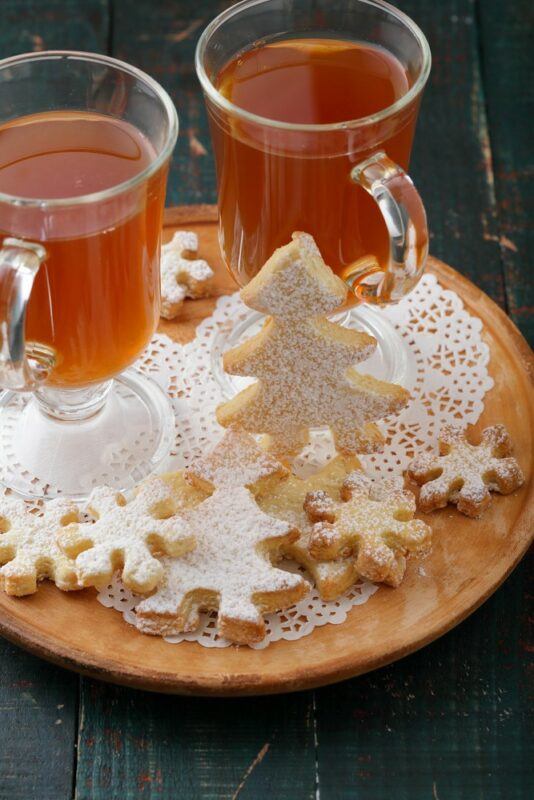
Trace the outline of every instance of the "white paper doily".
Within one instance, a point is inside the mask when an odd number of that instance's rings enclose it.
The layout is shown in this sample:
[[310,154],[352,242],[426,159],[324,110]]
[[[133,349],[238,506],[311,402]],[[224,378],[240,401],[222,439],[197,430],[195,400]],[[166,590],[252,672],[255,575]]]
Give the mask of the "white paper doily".
[[[466,311],[460,298],[454,292],[444,289],[433,275],[425,275],[412,293],[397,305],[383,311],[405,339],[413,355],[417,367],[414,385],[410,389],[413,400],[402,413],[384,421],[382,428],[388,439],[387,451],[361,458],[371,476],[385,473],[402,474],[416,451],[424,450],[435,444],[439,430],[443,425],[460,421],[464,424],[475,424],[482,413],[484,396],[494,383],[488,374],[489,349],[481,338],[482,322]],[[179,469],[190,464],[221,437],[222,431],[215,418],[214,409],[222,400],[221,388],[215,379],[212,367],[213,347],[216,336],[234,325],[249,312],[236,294],[219,298],[214,314],[199,324],[194,341],[183,346],[173,343],[167,336],[157,335],[138,364],[140,369],[154,378],[171,397],[176,415],[176,443],[165,469]],[[316,627],[329,623],[340,624],[353,606],[365,603],[378,587],[362,581],[334,603],[322,601],[315,590],[300,603],[290,609],[267,617],[268,632],[264,642],[253,647],[262,648],[279,639],[294,640],[309,634]],[[132,622],[134,608],[138,599],[116,579],[108,588],[99,593],[98,598],[102,604],[122,612],[126,621]],[[329,435],[318,431],[295,468],[303,474],[312,471],[329,458],[333,452]],[[230,644],[216,635],[215,614],[205,614],[200,628],[195,632],[167,638],[167,642],[195,641],[206,647],[223,647]],[[298,568],[288,564],[289,570]]]

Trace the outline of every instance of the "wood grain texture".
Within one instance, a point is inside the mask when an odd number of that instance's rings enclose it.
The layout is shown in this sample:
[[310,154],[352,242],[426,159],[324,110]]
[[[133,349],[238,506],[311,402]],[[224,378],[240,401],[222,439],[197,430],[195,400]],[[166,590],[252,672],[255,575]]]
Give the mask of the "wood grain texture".
[[77,722],[78,677],[30,656],[2,639],[0,648],[0,800],[26,800],[37,798],[44,800],[63,800],[71,797],[75,764],[74,745]]
[[516,0],[512,3],[501,3],[496,0],[484,0],[478,4],[482,64],[489,121],[495,195],[497,207],[497,231],[496,240],[499,245],[504,272],[509,313],[527,338],[534,344],[534,162],[532,150],[532,121],[534,117],[534,95],[532,89],[534,78],[534,67],[531,50],[534,21],[534,4],[529,0]]
[[[321,798],[344,798],[358,800],[412,800],[416,798],[453,798],[457,800],[523,800],[532,793],[532,773],[530,764],[531,744],[528,734],[528,656],[525,638],[528,634],[527,604],[532,567],[524,564],[495,596],[459,628],[423,651],[391,666],[353,681],[318,691],[319,767]],[[335,716],[328,709],[339,709]]]
[[299,694],[282,698],[245,698],[228,703],[224,700],[164,697],[86,681],[80,732],[76,800],[105,800],[120,796],[121,800],[145,797],[202,800],[248,800],[272,797],[278,800],[315,800],[315,757],[313,722],[307,695]]
[[[526,478],[525,488],[509,496],[497,498],[482,522],[469,519],[450,508],[424,518],[433,525],[433,550],[420,574],[417,563],[411,563],[402,585],[394,591],[383,589],[365,606],[353,608],[343,625],[321,627],[297,643],[281,641],[260,652],[246,648],[205,649],[192,642],[173,648],[157,637],[146,637],[94,601],[94,592],[62,593],[47,584],[23,602],[0,594],[0,632],[40,655],[90,675],[136,687],[181,694],[238,695],[261,694],[315,687],[364,673],[422,647],[461,621],[493,592],[519,560],[530,542],[534,525],[534,456],[531,445],[534,438],[534,393],[532,387],[534,360],[519,332],[493,302],[463,276],[431,257],[428,266],[444,286],[457,292],[470,312],[476,309],[485,320],[485,337],[493,362],[503,365],[500,371],[492,371],[496,386],[486,395],[484,412],[478,424],[479,429],[495,419],[496,412],[509,431]],[[164,227],[164,240],[170,240],[181,218],[183,226],[197,233],[201,242],[199,253],[215,270],[214,285],[219,294],[234,290],[234,284],[221,259],[213,210],[203,220],[196,209],[185,208],[166,215],[173,223]],[[194,337],[198,308],[208,315],[215,300],[188,302],[178,320],[165,326],[166,333],[180,342]],[[77,626],[68,625],[74,617]]]
[[46,0],[46,4],[38,0],[2,0],[1,8],[2,16],[2,23],[0,35],[0,58],[26,52],[54,49],[66,49],[107,52],[110,21],[108,0]]
[[[534,790],[534,777],[529,761],[533,754],[524,713],[532,686],[528,625],[528,576],[532,577],[532,559],[519,567],[501,591],[470,620],[438,642],[394,666],[317,693],[318,765],[322,800],[335,800],[339,797],[363,800],[442,800],[472,798],[483,800],[522,800]],[[491,40],[478,25],[477,6],[487,11],[487,1],[454,0],[438,3],[425,0],[404,0],[396,3],[416,20],[428,36],[433,54],[433,69],[423,101],[410,170],[428,210],[432,252],[458,267],[505,309],[509,291],[529,280],[528,254],[519,255],[519,274],[511,277],[505,293],[499,226],[501,210],[496,196],[490,131],[486,105],[488,88],[480,59],[481,48],[486,54],[495,53],[495,41],[499,39],[503,59],[514,46],[500,31],[503,4],[493,2],[494,10],[486,14],[494,26]],[[511,70],[500,76],[501,93],[507,93],[514,78]],[[516,131],[502,118],[511,149]],[[528,59],[528,48],[518,47],[518,58]]]
[[429,2],[425,0],[401,0],[397,4],[419,24],[429,40],[433,61],[429,82],[423,98],[413,150],[411,172],[427,209],[430,231],[430,251],[436,256],[457,267],[500,305],[504,306],[505,297],[499,244],[492,237],[497,235],[496,221],[497,215],[496,199],[493,191],[488,124],[479,58],[479,36],[473,0],[448,0],[444,2]]
[[180,129],[176,151],[171,167],[167,200],[168,205],[209,202],[215,202],[215,172],[204,105],[194,66],[194,54],[197,41],[203,29],[214,16],[232,4],[232,0],[157,0],[135,0],[114,0],[113,55],[130,62],[146,71],[159,81],[170,94],[178,109]]
[[[321,800],[346,798],[450,800],[457,797],[521,800],[533,794],[532,747],[521,713],[526,708],[528,692],[527,659],[532,640],[527,621],[528,565],[524,560],[502,589],[468,621],[434,645],[394,665],[338,686],[317,691],[315,721],[313,692],[306,693],[305,717],[315,730]],[[506,297],[513,317],[524,327],[529,319],[523,309],[529,269],[524,211],[528,197],[521,149],[521,180],[507,173],[516,171],[516,137],[528,136],[524,104],[531,83],[517,79],[529,56],[527,0],[512,3],[402,0],[397,4],[413,15],[429,35],[434,53],[434,72],[424,101],[411,170],[426,203],[433,232],[432,251],[458,266],[502,305]],[[114,53],[144,67],[162,82],[178,102],[182,128],[169,183],[169,202],[213,202],[215,195],[213,166],[202,103],[192,66],[193,41],[205,23],[231,0],[151,0],[3,0],[0,57],[41,46],[106,50],[108,6],[115,13]],[[143,751],[145,730],[169,729],[168,717],[181,709],[179,698],[170,712],[164,700],[84,680],[84,713],[91,709],[90,685],[102,692],[90,729],[97,740],[105,737],[107,718],[102,712],[117,691],[123,700],[113,706],[115,731],[127,730],[119,752],[103,747],[100,767],[125,776],[112,790],[82,785],[94,757],[81,729],[78,795],[85,797],[174,797],[155,782],[130,780],[124,765],[135,766]],[[180,762],[182,786],[180,800],[203,797],[204,786],[198,782],[210,765],[226,791],[234,762],[241,766],[246,737],[231,738],[233,723],[245,730],[244,712],[256,714],[259,729],[264,715],[283,719],[286,698],[275,698],[255,707],[254,701],[230,701],[207,736],[205,722],[214,701],[186,701],[191,739],[202,743],[189,749],[187,763]],[[68,676],[27,656],[11,657],[11,646],[0,644],[3,674],[0,704],[11,709],[17,724],[26,712],[17,679],[33,680],[32,695],[42,708],[52,674]],[[36,724],[34,732],[15,737],[10,728],[0,741],[1,763],[45,763],[47,784],[56,787],[58,800],[64,796],[59,782],[69,760],[66,748],[54,760],[47,758],[46,727]],[[287,761],[271,762],[266,755],[251,775],[262,775],[262,785],[249,782],[240,796],[260,798],[276,794],[280,770],[289,770]],[[0,771],[0,799],[43,797],[35,789],[40,769],[30,768],[31,777]],[[159,742],[150,752],[149,776],[172,769]],[[304,789],[294,779],[293,798],[306,798],[315,772],[307,757]],[[506,283],[504,287],[502,237],[507,229],[519,252],[504,252]],[[145,698],[131,727],[128,714],[137,697]],[[303,741],[304,722],[287,737]],[[165,742],[177,759],[173,728]],[[496,90],[488,87],[491,63]],[[501,113],[514,90],[517,99]],[[507,161],[498,151],[506,143]],[[499,157],[505,166],[501,181]],[[492,198],[492,174],[496,189]]]

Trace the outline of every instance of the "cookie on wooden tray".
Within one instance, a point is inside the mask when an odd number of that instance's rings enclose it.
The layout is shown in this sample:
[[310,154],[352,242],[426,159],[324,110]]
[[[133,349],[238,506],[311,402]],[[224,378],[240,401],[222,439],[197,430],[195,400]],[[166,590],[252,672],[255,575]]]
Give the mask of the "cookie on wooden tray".
[[66,591],[82,589],[78,582],[74,562],[61,551],[56,542],[56,534],[62,527],[78,519],[78,509],[72,502],[62,499],[50,500],[44,505],[42,516],[31,514],[23,500],[3,496],[0,500],[0,565],[0,583],[7,594],[15,596],[24,596],[35,592],[39,581],[46,579],[53,581],[59,589]]
[[264,614],[290,606],[305,596],[310,587],[301,577],[278,569],[271,563],[280,549],[298,537],[298,532],[290,525],[267,515],[259,509],[250,491],[244,487],[216,489],[212,495],[199,505],[184,513],[184,525],[196,539],[195,550],[179,558],[163,558],[164,577],[155,593],[141,602],[136,609],[136,627],[146,633],[165,636],[193,630],[199,625],[200,610],[218,610],[218,627],[221,635],[232,642],[246,644],[261,641],[265,634]]
[[347,454],[375,451],[381,447],[383,438],[374,421],[400,410],[406,405],[409,395],[402,387],[381,381],[355,371],[354,365],[370,357],[377,346],[376,340],[364,333],[345,328],[328,320],[326,316],[342,306],[347,297],[347,287],[324,262],[312,236],[294,232],[291,243],[277,250],[254,279],[240,293],[246,305],[270,316],[259,334],[224,355],[224,368],[229,374],[256,377],[258,381],[218,407],[216,413],[221,425],[268,436],[268,449],[281,458],[292,458],[308,442],[310,428],[330,427],[338,450]]
[[423,555],[430,551],[432,528],[423,522],[414,518],[416,507],[414,494],[403,490],[400,479],[386,479],[374,482],[361,471],[354,471],[346,479],[341,488],[342,503],[334,501],[323,491],[312,492],[306,496],[304,507],[310,519],[314,523],[309,541],[310,556],[318,560],[327,560],[343,558],[355,558],[355,571],[359,576],[375,582],[382,582],[395,587],[399,585],[405,573],[407,554]]
[[133,499],[127,502],[123,495],[108,486],[95,488],[87,503],[88,510],[97,521],[71,524],[59,532],[57,539],[58,544],[66,555],[74,559],[79,582],[85,587],[90,586],[100,588],[108,584],[117,568],[121,571],[124,584],[134,592],[146,593],[154,589],[163,575],[163,567],[155,555],[160,554],[179,555],[195,547],[194,536],[184,525],[181,517],[175,515],[177,507],[168,479],[152,478],[141,484]]
[[474,518],[479,517],[491,502],[491,491],[509,494],[524,484],[524,477],[516,460],[512,456],[512,442],[505,427],[499,424],[484,429],[479,445],[471,443],[464,428],[449,426],[442,429],[439,435],[439,454],[429,453],[418,456],[410,464],[407,471],[409,477],[422,486],[419,497],[419,505],[422,511],[428,512],[444,507],[449,503],[455,504],[461,513]]
[[261,508],[269,514],[292,524],[300,531],[300,537],[283,547],[283,554],[305,567],[313,579],[323,600],[334,600],[350,588],[359,578],[355,558],[341,558],[334,560],[317,560],[311,556],[309,549],[310,538],[313,528],[313,523],[304,510],[304,501],[310,492],[321,491],[333,500],[339,500],[341,487],[348,475],[361,467],[357,457],[338,455],[317,472],[304,480],[292,474],[286,479],[269,488],[259,496],[258,501]]
[[167,319],[172,319],[177,315],[183,304],[185,298],[198,298],[206,296],[210,290],[210,282],[214,275],[213,271],[205,260],[195,258],[198,250],[198,238],[195,233],[187,231],[177,231],[171,241],[162,247],[161,266],[161,316]]
[[282,548],[298,538],[298,532],[292,525],[269,516],[259,508],[249,487],[259,490],[268,486],[271,478],[280,480],[286,471],[279,463],[259,448],[253,438],[229,431],[212,452],[188,470],[187,479],[212,494],[200,504],[182,513],[184,525],[197,541],[195,550],[179,558],[163,558],[164,573],[163,580],[155,593],[136,607],[136,625],[142,632],[158,635],[169,635],[192,630],[198,627],[200,610],[217,610],[219,631],[222,636],[235,643],[255,643],[265,636],[264,614],[293,605],[309,591],[309,585],[302,577],[278,569],[272,563]]

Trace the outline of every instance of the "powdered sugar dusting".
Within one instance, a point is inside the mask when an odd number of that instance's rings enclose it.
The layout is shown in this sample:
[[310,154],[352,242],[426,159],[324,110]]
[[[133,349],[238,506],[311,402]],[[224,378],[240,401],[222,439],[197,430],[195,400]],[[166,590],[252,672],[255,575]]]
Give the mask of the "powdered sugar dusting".
[[250,486],[263,479],[273,476],[282,476],[288,472],[280,462],[260,447],[252,437],[239,431],[229,430],[208,455],[199,459],[195,463],[188,471],[189,476],[199,478],[219,488]]
[[338,450],[351,453],[375,451],[383,440],[377,428],[368,423],[404,408],[409,394],[402,388],[359,373],[352,367],[370,356],[376,347],[376,340],[363,333],[344,328],[325,319],[321,315],[340,306],[346,295],[334,292],[339,280],[318,256],[310,257],[309,247],[297,236],[292,243],[277,251],[260,272],[242,291],[242,297],[250,306],[272,314],[259,334],[225,355],[225,370],[231,374],[259,378],[257,382],[217,409],[217,419],[225,427],[234,426],[246,431],[269,434],[273,453],[292,455],[299,452],[308,441],[310,428],[331,427]]
[[58,537],[59,546],[69,555],[76,558],[76,567],[80,582],[85,586],[101,586],[109,581],[116,567],[121,565],[123,580],[134,591],[147,592],[153,589],[161,578],[162,570],[160,563],[152,554],[158,551],[176,555],[194,547],[194,539],[184,526],[181,518],[173,515],[175,509],[172,495],[167,485],[161,479],[153,478],[140,485],[138,492],[129,503],[111,487],[99,487],[93,491],[86,506],[97,521],[70,525]]
[[193,597],[192,606],[188,608],[187,599],[198,592],[211,595],[211,606],[218,605],[220,617],[254,622],[263,625],[260,609],[255,604],[256,593],[297,590],[300,597],[306,585],[301,578],[273,567],[267,551],[275,549],[291,534],[291,526],[266,514],[260,510],[248,488],[238,487],[231,490],[218,489],[200,505],[184,513],[184,524],[195,536],[197,544],[195,550],[178,559],[163,559],[164,577],[157,592],[137,606],[136,626],[142,630],[152,633],[167,633],[193,629],[198,623],[198,608],[202,601]]
[[309,496],[306,509],[312,521],[318,520],[312,530],[309,547],[311,555],[315,558],[329,560],[342,556],[355,557],[355,567],[359,575],[370,580],[397,586],[403,578],[406,553],[423,554],[429,550],[431,541],[431,528],[420,520],[413,519],[415,504],[413,495],[409,492],[395,490],[389,483],[378,489],[363,473],[352,473],[344,483],[341,492],[346,502],[336,503],[332,500],[328,509],[328,518],[334,517],[334,522],[325,521],[324,499],[320,497],[315,505],[313,495]]
[[524,477],[516,460],[510,456],[512,449],[511,439],[503,425],[496,425],[483,430],[481,444],[475,445],[470,443],[463,428],[450,425],[442,428],[439,437],[440,455],[428,453],[415,458],[408,467],[408,475],[422,485],[419,501],[423,510],[429,511],[446,506],[448,502],[455,504],[461,512],[473,517],[479,516],[491,501],[490,490],[508,494],[523,485]]
[[35,591],[37,581],[44,578],[51,578],[61,590],[69,590],[81,588],[78,584],[73,562],[60,550],[56,542],[56,535],[65,520],[71,521],[78,517],[77,507],[71,502],[64,499],[53,500],[44,505],[41,515],[31,514],[25,502],[8,496],[0,498],[0,563],[4,565],[0,570],[5,590],[10,594],[26,594]]
[[214,275],[213,271],[205,260],[191,258],[198,252],[198,238],[195,233],[187,231],[177,231],[171,241],[162,247],[161,266],[161,315],[169,320],[175,317],[186,297],[195,298],[204,296],[208,290],[208,283]]

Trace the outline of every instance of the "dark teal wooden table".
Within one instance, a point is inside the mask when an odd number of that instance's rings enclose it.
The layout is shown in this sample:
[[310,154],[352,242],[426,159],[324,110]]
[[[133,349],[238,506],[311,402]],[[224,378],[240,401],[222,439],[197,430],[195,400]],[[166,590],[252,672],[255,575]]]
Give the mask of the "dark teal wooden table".
[[[526,559],[492,598],[466,622],[434,644],[394,665],[330,688],[274,698],[224,700],[164,697],[106,685],[52,667],[0,640],[0,800],[126,800],[130,798],[174,800],[472,800],[523,800],[534,795],[532,729],[528,715],[529,661],[533,643],[528,631],[529,567]],[[534,333],[531,307],[533,302],[532,225],[532,122],[532,0],[399,0],[399,4],[420,24],[430,41],[435,60],[416,139],[413,172],[430,214],[432,253],[465,273],[507,311],[526,336]],[[169,90],[179,110],[181,131],[170,180],[168,204],[214,202],[214,169],[199,88],[193,70],[194,46],[201,30],[213,15],[232,3],[213,0],[2,0],[0,7],[0,58],[25,51],[62,48],[107,52],[145,69]]]

